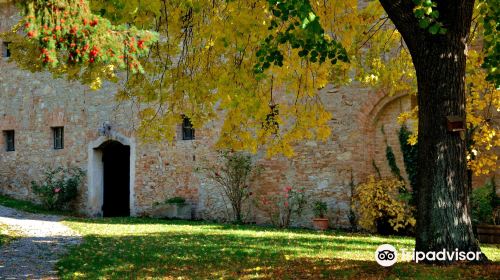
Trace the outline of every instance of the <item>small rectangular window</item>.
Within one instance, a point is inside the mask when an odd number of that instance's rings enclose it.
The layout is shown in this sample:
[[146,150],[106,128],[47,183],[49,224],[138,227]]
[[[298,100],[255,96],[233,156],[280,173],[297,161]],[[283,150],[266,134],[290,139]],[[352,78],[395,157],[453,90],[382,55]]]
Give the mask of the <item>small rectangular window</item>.
[[54,149],[63,149],[64,147],[64,127],[54,127],[52,128],[53,132],[53,139]]
[[7,130],[3,132],[5,141],[5,150],[9,152],[11,151],[15,151],[15,134],[14,130]]
[[10,42],[3,42],[2,45],[2,57],[3,57],[7,58],[11,56],[11,52],[9,46]]
[[185,140],[194,140],[195,138],[195,131],[189,118],[185,116],[183,116],[182,131],[182,139]]

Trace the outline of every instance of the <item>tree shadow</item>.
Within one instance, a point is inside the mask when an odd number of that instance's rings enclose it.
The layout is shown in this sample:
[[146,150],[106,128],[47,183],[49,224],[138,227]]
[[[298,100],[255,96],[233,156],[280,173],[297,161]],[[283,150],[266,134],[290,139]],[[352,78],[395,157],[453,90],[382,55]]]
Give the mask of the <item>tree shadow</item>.
[[[108,278],[114,279],[163,278],[211,279],[216,278],[243,279],[249,278],[274,279],[358,278],[362,275],[361,279],[379,279],[409,277],[421,271],[424,279],[429,275],[443,275],[439,270],[427,269],[428,266],[401,263],[389,269],[381,267],[374,261],[364,259],[375,251],[376,245],[369,242],[363,244],[341,239],[328,242],[321,238],[313,239],[276,236],[267,236],[263,237],[195,231],[191,232],[159,232],[137,235],[108,236],[96,235],[86,236],[86,242],[72,249],[71,253],[57,265],[61,267],[60,274],[61,278],[83,278],[87,279]],[[489,277],[494,272],[490,271],[484,274]],[[422,272],[421,267],[426,269]]]
[[318,261],[301,258],[289,262],[282,266],[271,268],[263,278],[268,279],[499,279],[500,275],[500,264],[478,265],[475,266],[463,264],[450,266],[441,266],[410,263],[397,263],[391,267],[383,267],[379,265],[374,261],[369,261],[355,260],[332,258],[322,259]]
[[45,279],[56,275],[55,264],[62,255],[67,252],[67,246],[79,244],[80,237],[68,236],[52,236],[50,237],[18,237],[7,244],[0,247],[0,279]]

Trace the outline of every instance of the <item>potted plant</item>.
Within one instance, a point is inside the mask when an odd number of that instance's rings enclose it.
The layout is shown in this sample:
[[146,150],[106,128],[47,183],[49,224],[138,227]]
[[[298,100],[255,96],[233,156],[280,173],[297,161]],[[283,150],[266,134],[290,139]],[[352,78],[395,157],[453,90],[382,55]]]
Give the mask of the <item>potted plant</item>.
[[313,220],[313,224],[316,230],[327,230],[329,226],[329,222],[328,218],[324,218],[327,211],[327,204],[324,202],[320,201],[316,201],[314,204],[314,214],[315,218]]
[[191,209],[191,205],[186,202],[185,198],[179,197],[174,197],[167,199],[162,203],[156,203],[155,202],[151,217],[160,218],[191,219],[192,217]]

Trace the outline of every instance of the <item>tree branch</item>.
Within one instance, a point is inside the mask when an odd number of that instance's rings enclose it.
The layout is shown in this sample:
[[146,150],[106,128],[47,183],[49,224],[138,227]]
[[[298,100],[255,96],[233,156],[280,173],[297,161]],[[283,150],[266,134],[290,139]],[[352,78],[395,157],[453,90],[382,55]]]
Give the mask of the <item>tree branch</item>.
[[379,0],[379,1],[389,17],[396,27],[401,34],[407,45],[410,51],[418,49],[420,43],[424,41],[427,31],[419,27],[418,21],[413,12],[414,5],[411,0]]

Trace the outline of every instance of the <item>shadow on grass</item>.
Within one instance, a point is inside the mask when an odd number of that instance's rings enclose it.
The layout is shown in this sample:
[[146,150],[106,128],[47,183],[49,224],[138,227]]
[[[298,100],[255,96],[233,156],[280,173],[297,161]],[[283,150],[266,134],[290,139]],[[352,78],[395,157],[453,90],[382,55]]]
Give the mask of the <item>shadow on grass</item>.
[[[469,267],[437,267],[402,263],[388,269],[380,267],[376,262],[370,260],[377,245],[369,242],[362,243],[349,240],[336,239],[331,241],[319,238],[284,238],[280,236],[267,236],[263,237],[242,235],[236,235],[229,233],[193,231],[194,232],[153,232],[143,235],[108,236],[104,235],[86,235],[84,244],[72,249],[71,253],[58,263],[60,276],[64,279],[83,278],[87,279],[108,278],[112,279],[159,278],[171,278],[184,277],[188,279],[208,279],[220,278],[243,279],[249,278],[280,279],[356,278],[361,279],[413,278],[430,279],[435,276],[440,279],[455,275],[449,279],[460,277]],[[485,278],[497,279],[493,269],[482,265],[477,271]],[[471,275],[476,272],[465,272]],[[498,265],[492,268],[500,269]]]
[[380,266],[374,261],[366,261],[332,258],[318,260],[306,259],[298,259],[288,262],[282,266],[270,268],[268,272],[263,278],[270,279],[499,279],[500,275],[500,264],[493,264],[478,266],[469,265],[437,266],[410,263],[398,263],[391,267],[386,268]]
[[[146,235],[108,236],[102,236],[90,235],[85,237],[85,243],[72,250],[71,254],[63,259],[59,264],[61,278],[72,278],[79,275],[86,279],[107,278],[166,277],[213,278],[242,276],[246,274],[251,275],[258,275],[273,267],[278,267],[295,255],[315,255],[325,250],[344,251],[353,251],[352,245],[336,243],[328,245],[322,240],[285,239],[280,237],[267,237],[263,238],[226,234],[202,233],[198,232],[189,234],[185,232],[175,233],[165,233],[150,233]],[[369,249],[363,248],[360,252]]]

